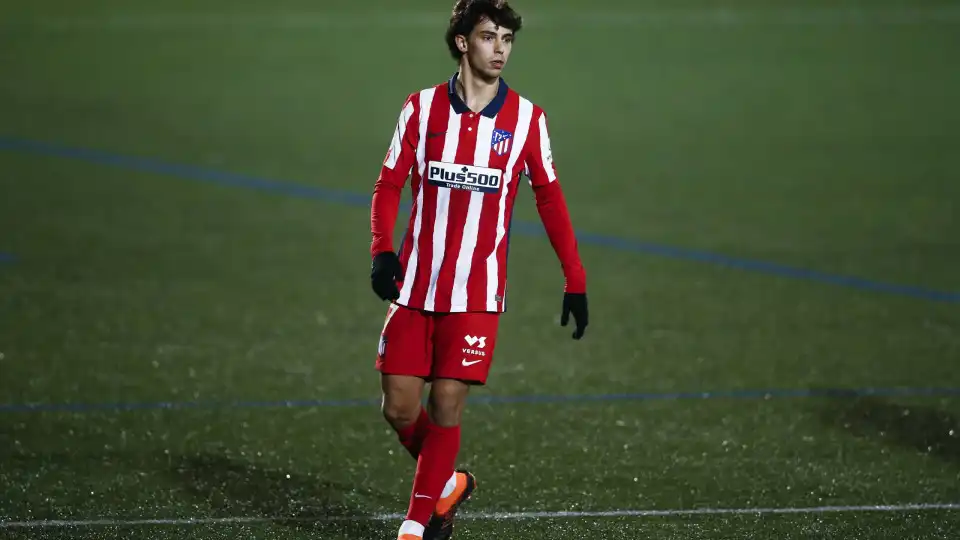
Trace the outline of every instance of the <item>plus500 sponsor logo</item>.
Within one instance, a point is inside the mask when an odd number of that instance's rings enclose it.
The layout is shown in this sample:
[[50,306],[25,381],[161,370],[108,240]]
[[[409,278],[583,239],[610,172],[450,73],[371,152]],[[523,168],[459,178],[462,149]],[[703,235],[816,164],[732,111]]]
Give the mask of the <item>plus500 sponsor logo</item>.
[[485,167],[430,161],[427,168],[427,179],[431,184],[452,189],[461,189],[486,193],[494,193],[500,190],[502,171]]

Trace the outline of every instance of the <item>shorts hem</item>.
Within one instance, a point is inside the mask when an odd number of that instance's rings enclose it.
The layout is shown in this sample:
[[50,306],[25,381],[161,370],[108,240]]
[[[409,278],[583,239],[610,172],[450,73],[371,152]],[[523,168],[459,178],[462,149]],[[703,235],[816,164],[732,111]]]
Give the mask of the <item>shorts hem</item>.
[[471,377],[467,377],[452,375],[437,374],[432,376],[432,380],[443,379],[447,379],[458,380],[472,386],[485,386],[487,381],[487,377],[481,378]]
[[387,369],[376,367],[376,371],[380,372],[382,375],[386,375],[407,376],[420,378],[429,381],[433,377],[429,374],[415,373],[399,370]]

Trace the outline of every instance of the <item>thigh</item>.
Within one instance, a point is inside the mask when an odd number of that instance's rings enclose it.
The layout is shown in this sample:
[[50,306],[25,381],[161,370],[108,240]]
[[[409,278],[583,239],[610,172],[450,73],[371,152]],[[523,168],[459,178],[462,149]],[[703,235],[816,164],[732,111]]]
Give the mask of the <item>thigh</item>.
[[382,410],[388,421],[395,426],[405,426],[415,423],[419,416],[425,382],[423,378],[407,375],[381,374],[382,403],[381,404]]
[[454,313],[437,316],[435,321],[434,336],[434,355],[433,378],[457,379],[472,384],[481,385],[485,384],[493,362],[499,323],[499,313],[476,312],[474,313]]
[[432,346],[430,339],[433,323],[430,317],[421,311],[391,304],[388,308],[380,338],[375,366],[377,370],[386,375],[403,375],[427,378],[431,372]]

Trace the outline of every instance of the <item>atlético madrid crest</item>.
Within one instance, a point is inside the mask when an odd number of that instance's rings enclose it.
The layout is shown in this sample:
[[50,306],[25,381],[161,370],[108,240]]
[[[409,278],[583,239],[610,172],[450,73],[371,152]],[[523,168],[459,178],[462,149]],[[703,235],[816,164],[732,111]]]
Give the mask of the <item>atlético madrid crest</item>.
[[494,129],[492,136],[492,140],[491,145],[494,152],[499,156],[503,156],[509,152],[512,138],[512,133],[508,131],[500,129]]

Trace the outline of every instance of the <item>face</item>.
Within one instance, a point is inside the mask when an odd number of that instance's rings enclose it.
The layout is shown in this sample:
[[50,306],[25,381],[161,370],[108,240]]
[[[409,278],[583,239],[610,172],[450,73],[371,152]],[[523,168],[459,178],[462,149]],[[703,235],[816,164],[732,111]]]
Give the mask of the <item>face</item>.
[[469,36],[457,36],[457,44],[470,68],[484,79],[491,80],[497,79],[505,66],[511,52],[514,38],[514,34],[511,30],[498,26],[488,19],[483,19],[473,30]]

